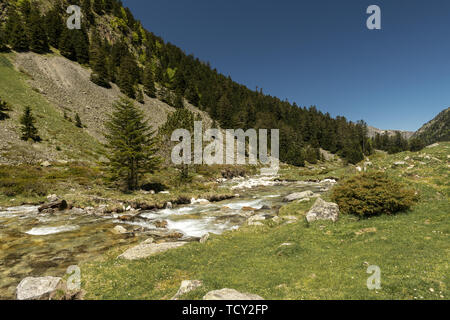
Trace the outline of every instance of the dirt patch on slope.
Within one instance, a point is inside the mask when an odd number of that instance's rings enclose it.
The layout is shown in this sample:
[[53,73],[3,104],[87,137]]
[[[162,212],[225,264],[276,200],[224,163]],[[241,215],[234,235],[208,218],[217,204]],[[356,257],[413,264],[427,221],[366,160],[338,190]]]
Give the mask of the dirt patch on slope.
[[[37,91],[46,96],[49,101],[57,107],[62,115],[65,111],[69,117],[73,119],[76,113],[78,113],[89,134],[103,142],[104,124],[107,119],[109,114],[113,111],[112,105],[121,95],[119,88],[114,84],[111,89],[101,88],[90,81],[90,77],[91,71],[84,67],[63,57],[54,55],[47,55],[43,56],[32,53],[23,53],[17,55],[15,62],[16,68],[32,77],[29,81],[32,87]],[[145,96],[145,104],[135,103],[140,106],[147,116],[149,121],[155,129],[165,122],[167,118],[167,114],[175,110],[166,104],[156,99],[152,99]]]

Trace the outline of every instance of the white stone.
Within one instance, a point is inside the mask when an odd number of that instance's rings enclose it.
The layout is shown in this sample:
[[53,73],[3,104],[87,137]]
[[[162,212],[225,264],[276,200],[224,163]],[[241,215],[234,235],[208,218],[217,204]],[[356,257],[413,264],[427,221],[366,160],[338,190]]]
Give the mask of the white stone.
[[339,208],[337,204],[331,202],[327,202],[320,198],[318,198],[313,206],[307,214],[306,218],[308,222],[312,222],[318,220],[331,220],[335,223],[338,219],[339,213]]
[[306,198],[310,198],[310,197],[314,196],[314,193],[311,191],[309,190],[307,191],[296,193],[291,194],[287,196],[283,199],[283,202],[289,202]]
[[171,300],[178,300],[178,298],[185,294],[197,289],[203,285],[203,282],[198,280],[183,280],[178,291],[175,295]]
[[128,260],[133,260],[146,258],[153,255],[164,252],[168,250],[180,247],[188,243],[186,242],[170,242],[155,244],[157,243],[146,243],[144,242],[140,244],[127,250],[117,258],[122,258]]
[[242,293],[236,290],[232,289],[224,288],[225,289],[211,291],[206,294],[203,298],[203,300],[264,300],[263,298],[257,295],[253,294],[246,293]]
[[22,280],[17,287],[16,296],[18,300],[46,300],[50,299],[52,295],[58,290],[64,290],[64,284],[61,278],[57,277],[52,277],[41,277],[37,278],[33,277],[28,277]]

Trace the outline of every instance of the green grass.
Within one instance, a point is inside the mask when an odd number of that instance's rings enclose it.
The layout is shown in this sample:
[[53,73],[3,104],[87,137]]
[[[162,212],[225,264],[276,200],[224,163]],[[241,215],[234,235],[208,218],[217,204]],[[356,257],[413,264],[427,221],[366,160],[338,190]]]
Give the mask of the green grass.
[[[443,161],[421,167],[412,176],[405,168],[391,167],[394,162],[414,154],[406,153],[389,156],[379,156],[372,158],[374,170],[386,167],[388,174],[407,183],[418,191],[421,200],[410,211],[391,216],[381,216],[365,219],[343,214],[337,223],[325,222],[307,223],[301,218],[296,224],[280,225],[270,223],[263,227],[247,227],[219,236],[214,236],[205,244],[193,243],[178,249],[137,261],[116,260],[119,251],[113,250],[100,260],[82,265],[83,285],[90,299],[170,299],[176,292],[182,280],[191,279],[203,280],[205,286],[186,295],[185,299],[201,299],[206,292],[226,287],[260,295],[267,299],[449,299],[449,266],[450,256],[449,239],[450,225],[448,215],[450,211],[447,155],[450,144],[445,142],[439,147],[422,151]],[[378,265],[381,270],[381,290],[369,290],[365,284],[369,276],[366,272],[369,265]],[[298,204],[294,203],[281,210],[285,214],[303,214],[309,204]],[[279,247],[288,241],[292,246]]]

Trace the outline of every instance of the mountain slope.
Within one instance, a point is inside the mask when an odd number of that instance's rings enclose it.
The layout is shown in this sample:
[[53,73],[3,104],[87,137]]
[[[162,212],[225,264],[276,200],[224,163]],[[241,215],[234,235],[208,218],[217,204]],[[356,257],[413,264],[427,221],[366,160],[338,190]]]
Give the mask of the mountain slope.
[[[157,89],[156,96],[162,101],[179,108],[182,97],[201,110],[207,112],[214,121],[223,128],[264,129],[280,129],[280,159],[290,164],[303,165],[305,161],[316,162],[320,155],[319,148],[338,154],[352,162],[356,162],[364,158],[364,154],[369,154],[367,139],[360,136],[364,133],[363,123],[353,123],[342,117],[333,118],[328,114],[321,112],[314,106],[301,108],[296,104],[267,95],[261,91],[253,91],[225,76],[220,74],[207,63],[186,54],[179,48],[145,30],[140,22],[136,20],[130,10],[123,7],[121,2],[116,0],[98,1],[81,0],[76,2],[81,6],[83,15],[81,30],[70,30],[66,28],[67,8],[73,2],[65,0],[35,0],[32,5],[28,0],[12,1],[0,8],[0,28],[5,31],[7,46],[17,51],[30,51],[41,53],[51,50],[92,69],[95,83],[106,86],[117,85],[121,92],[134,99],[139,99],[148,88],[148,78],[152,78],[151,83],[155,82]],[[36,15],[38,7],[40,16]]]
[[436,142],[445,141],[450,141],[450,107],[440,113],[432,120],[427,123],[414,134],[412,138],[419,138],[423,140],[426,144],[432,144]]
[[[115,84],[109,90],[93,84],[90,80],[90,70],[81,66],[77,63],[55,54],[43,55],[32,53],[18,53],[16,54],[0,54],[0,97],[12,107],[10,114],[11,118],[1,122],[0,139],[0,163],[31,162],[41,160],[98,160],[102,153],[101,141],[103,143],[104,123],[111,112],[113,104],[122,94]],[[43,142],[32,146],[20,140],[19,120],[23,110],[26,105],[30,105],[37,120],[37,126]],[[136,103],[145,113],[150,124],[156,129],[164,123],[169,113],[174,111],[174,108],[156,99],[145,97],[144,104]],[[196,113],[200,114],[205,123],[210,125],[212,121],[207,114],[186,103],[186,107]],[[77,128],[73,121],[76,114],[80,115],[84,128]]]

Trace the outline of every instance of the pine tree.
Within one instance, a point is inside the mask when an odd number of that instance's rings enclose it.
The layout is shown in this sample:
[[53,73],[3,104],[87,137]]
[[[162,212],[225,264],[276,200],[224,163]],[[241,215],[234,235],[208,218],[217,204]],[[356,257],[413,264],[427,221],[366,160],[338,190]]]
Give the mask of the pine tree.
[[150,65],[147,65],[145,69],[144,70],[143,83],[144,87],[144,91],[146,95],[152,98],[156,98],[156,89],[155,87],[153,73]]
[[75,118],[75,123],[76,127],[81,128],[83,128],[83,125],[81,121],[80,117],[78,113],[76,113]]
[[56,9],[53,9],[46,14],[45,19],[45,26],[46,32],[48,36],[48,41],[50,45],[56,48],[59,48],[59,46],[61,35],[63,31],[64,25],[63,20]]
[[82,30],[72,30],[73,34],[72,38],[73,40],[73,47],[75,52],[76,58],[77,61],[81,64],[88,64],[89,62],[89,40],[87,35],[84,29]]
[[44,28],[44,22],[39,15],[38,11],[32,11],[30,15],[29,30],[30,28],[30,50],[37,53],[41,54],[45,53],[49,51],[49,47],[48,40],[46,32]]
[[409,142],[409,150],[413,152],[416,152],[422,150],[425,146],[426,145],[424,141],[422,139],[418,138],[412,138]]
[[7,103],[0,98],[0,120],[4,120],[9,118],[9,114],[8,116],[7,112],[10,111],[10,108]]
[[61,35],[59,45],[60,54],[67,58],[75,61],[77,57],[73,41],[73,30],[70,30],[66,28],[64,28]]
[[90,53],[90,64],[92,68],[91,81],[98,85],[106,88],[110,88],[111,86],[109,82],[109,73],[107,67],[107,61],[105,50],[101,45],[100,38],[96,32],[93,33],[92,38]]
[[108,165],[113,175],[113,179],[124,181],[126,186],[127,190],[136,190],[139,186],[139,180],[142,174],[154,171],[157,167],[159,160],[155,157],[156,147],[156,140],[153,136],[151,128],[144,119],[143,112],[136,107],[131,100],[122,98],[114,106],[115,110],[106,124],[107,132],[105,136],[107,142],[106,147],[110,150],[108,157],[110,161]]
[[83,13],[83,17],[88,24],[91,24],[95,22],[94,17],[92,13],[91,0],[82,0],[81,4],[81,8]]
[[23,22],[19,17],[18,19],[14,24],[11,34],[10,43],[13,50],[20,52],[24,52],[29,50],[29,41],[24,27]]
[[6,27],[0,25],[0,52],[7,52],[9,48],[8,47],[7,45],[8,43],[6,36]]
[[134,86],[135,84],[135,79],[132,74],[133,64],[131,61],[132,58],[127,56],[123,59],[119,69],[118,80],[118,84],[122,92],[123,93],[127,96],[132,99],[136,99],[136,94]]
[[103,0],[93,0],[92,5],[93,11],[98,14],[101,15],[104,13],[103,10]]
[[20,122],[22,126],[21,130],[22,134],[21,139],[25,141],[29,141],[30,140],[36,142],[40,142],[41,140],[40,136],[38,135],[38,131],[34,124],[35,124],[35,119],[31,111],[31,107],[27,106],[24,111],[24,113],[21,118]]
[[176,94],[175,95],[173,101],[171,105],[175,108],[179,109],[184,108],[183,97],[178,93]]

